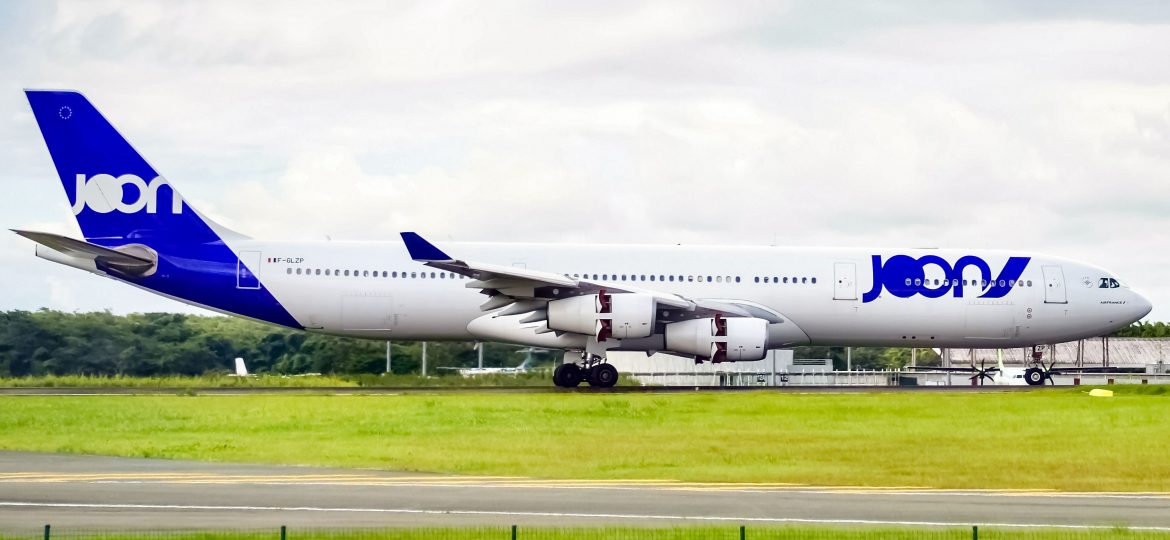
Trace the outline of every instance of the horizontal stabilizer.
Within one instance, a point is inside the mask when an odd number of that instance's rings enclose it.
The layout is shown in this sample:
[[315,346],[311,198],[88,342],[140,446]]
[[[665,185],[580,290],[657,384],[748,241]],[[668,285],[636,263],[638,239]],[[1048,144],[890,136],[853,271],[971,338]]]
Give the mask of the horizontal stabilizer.
[[141,275],[148,273],[157,265],[156,261],[150,258],[131,254],[63,236],[50,233],[16,230],[12,230],[17,234],[70,257],[95,261],[99,267],[106,267],[126,274]]

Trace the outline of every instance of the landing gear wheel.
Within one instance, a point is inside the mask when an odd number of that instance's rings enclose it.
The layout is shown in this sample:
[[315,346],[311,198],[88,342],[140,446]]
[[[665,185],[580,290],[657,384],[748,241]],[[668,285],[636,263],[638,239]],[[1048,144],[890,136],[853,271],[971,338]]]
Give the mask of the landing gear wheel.
[[589,369],[588,377],[588,381],[591,386],[602,388],[609,388],[615,385],[619,376],[617,369],[611,365],[603,363],[604,364],[598,364]]
[[1025,370],[1024,377],[1028,385],[1036,386],[1044,384],[1045,375],[1042,369],[1033,367]]
[[553,377],[554,384],[559,387],[568,388],[572,388],[576,387],[582,382],[583,374],[581,368],[575,364],[567,363],[561,365],[554,370]]

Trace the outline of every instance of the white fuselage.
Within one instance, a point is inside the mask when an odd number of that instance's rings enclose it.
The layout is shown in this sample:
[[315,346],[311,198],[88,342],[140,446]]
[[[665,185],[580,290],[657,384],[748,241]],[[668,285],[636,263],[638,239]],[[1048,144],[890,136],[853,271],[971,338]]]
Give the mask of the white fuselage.
[[[470,260],[558,273],[609,284],[622,289],[638,288],[673,293],[691,298],[736,300],[754,303],[800,329],[808,340],[786,339],[784,346],[803,344],[871,346],[1014,347],[1065,341],[1106,334],[1139,319],[1151,310],[1149,302],[1127,287],[1099,288],[1102,279],[1115,277],[1101,268],[1065,259],[1001,251],[913,250],[822,248],[510,244],[445,244],[444,249]],[[341,242],[303,243],[236,240],[232,249],[258,263],[257,277],[293,317],[310,331],[369,338],[441,340],[489,339],[560,348],[574,346],[555,335],[491,331],[479,306],[487,297],[466,286],[468,279],[415,262],[400,242]],[[892,259],[948,262],[918,264],[921,277],[934,294],[896,294],[875,284],[875,256],[880,262]],[[993,279],[1011,257],[1027,257],[1027,264],[999,298],[980,297],[988,290],[985,276],[972,264],[955,271],[956,261],[973,256],[987,263]],[[959,292],[958,279],[967,285]]]

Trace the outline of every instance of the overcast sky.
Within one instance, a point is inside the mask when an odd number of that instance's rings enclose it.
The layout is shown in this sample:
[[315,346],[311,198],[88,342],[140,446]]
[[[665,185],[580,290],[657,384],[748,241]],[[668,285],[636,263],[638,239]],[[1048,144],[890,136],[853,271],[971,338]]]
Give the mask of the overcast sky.
[[[251,236],[294,239],[395,239],[401,230],[417,230],[437,239],[577,242],[971,247],[1025,250],[1077,258],[1109,268],[1153,301],[1152,319],[1170,319],[1170,65],[1170,3],[1160,1],[810,2],[446,2],[29,2],[0,3],[0,213],[4,227],[79,233],[21,88],[68,88],[83,91],[156,168],[198,209]],[[34,257],[31,241],[0,234],[0,309],[195,311],[180,304]]]

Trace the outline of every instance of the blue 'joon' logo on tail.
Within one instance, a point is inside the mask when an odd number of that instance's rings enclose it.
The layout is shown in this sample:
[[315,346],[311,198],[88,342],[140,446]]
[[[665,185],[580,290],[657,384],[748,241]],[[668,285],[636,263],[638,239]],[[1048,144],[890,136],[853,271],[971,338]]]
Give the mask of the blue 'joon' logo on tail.
[[27,96],[73,211],[86,239],[137,239],[164,236],[169,239],[205,242],[218,240],[218,236],[207,223],[187,207],[182,198],[80,93],[67,91],[26,91]]
[[[972,266],[978,271],[980,278],[978,285],[971,284],[979,288],[979,298],[1002,298],[1008,293],[1022,274],[1030,261],[1030,257],[1010,257],[994,280],[990,265],[981,258],[970,255],[959,258],[953,265],[938,255],[927,255],[917,258],[904,255],[896,255],[888,258],[883,264],[881,255],[872,255],[873,288],[862,296],[863,303],[871,302],[879,297],[883,289],[898,298],[908,298],[919,295],[929,298],[939,298],[950,292],[957,298],[965,295],[963,279],[964,270]],[[942,270],[944,278],[936,284],[925,279],[925,268],[932,264]]]
[[70,91],[26,91],[27,96],[74,214],[85,238],[95,244],[111,248],[132,244],[148,247],[157,254],[157,269],[148,275],[109,274],[163,294],[224,311],[296,328],[302,327],[257,279],[259,268],[248,268],[217,231],[239,237],[204,219],[141,156],[82,94]]

